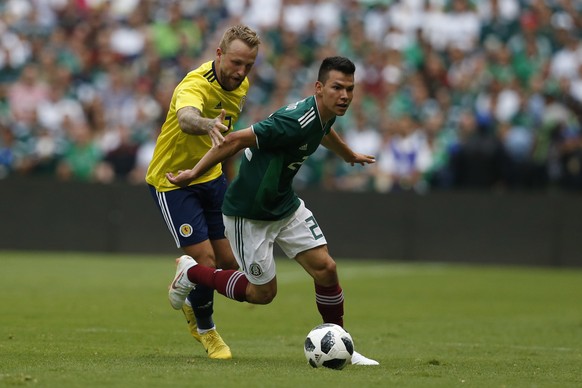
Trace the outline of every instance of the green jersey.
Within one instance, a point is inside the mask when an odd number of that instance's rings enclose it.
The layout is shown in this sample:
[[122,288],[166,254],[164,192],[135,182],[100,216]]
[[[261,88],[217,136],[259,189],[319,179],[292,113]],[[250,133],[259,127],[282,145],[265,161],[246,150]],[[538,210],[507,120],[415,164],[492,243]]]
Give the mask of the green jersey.
[[253,125],[252,129],[257,139],[257,145],[244,150],[239,172],[227,190],[222,209],[224,215],[258,220],[279,220],[291,214],[299,207],[300,201],[292,187],[292,180],[305,160],[316,151],[324,135],[328,134],[335,119],[322,124],[318,111],[315,97],[312,96],[282,108],[275,112],[266,119]]

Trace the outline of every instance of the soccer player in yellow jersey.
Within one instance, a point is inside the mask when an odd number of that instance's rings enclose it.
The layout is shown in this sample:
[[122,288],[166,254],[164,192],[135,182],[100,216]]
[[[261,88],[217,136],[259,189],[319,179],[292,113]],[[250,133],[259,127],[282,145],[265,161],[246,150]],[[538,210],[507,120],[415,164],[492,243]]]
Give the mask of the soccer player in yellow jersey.
[[[155,150],[146,177],[150,191],[177,245],[184,253],[209,266],[226,269],[236,269],[237,264],[224,233],[224,227],[221,210],[227,182],[219,162],[204,174],[183,188],[170,183],[165,176],[165,172],[185,170],[193,166],[216,144],[222,144],[225,135],[231,131],[243,108],[249,87],[248,75],[256,60],[260,43],[260,39],[255,31],[246,26],[236,25],[226,30],[216,51],[216,57],[187,74],[174,90],[167,116],[157,140]],[[214,290],[204,286],[198,286],[189,293],[182,308],[193,337],[202,343],[210,358],[217,359],[232,359],[231,351],[216,330],[212,315]]]

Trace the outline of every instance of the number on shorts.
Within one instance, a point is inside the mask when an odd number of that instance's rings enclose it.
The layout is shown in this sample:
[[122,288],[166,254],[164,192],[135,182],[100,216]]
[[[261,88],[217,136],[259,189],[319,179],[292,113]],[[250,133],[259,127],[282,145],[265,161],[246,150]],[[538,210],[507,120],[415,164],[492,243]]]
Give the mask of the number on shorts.
[[314,217],[315,216],[310,216],[304,221],[309,224],[313,223],[312,224],[309,228],[315,240],[319,239],[323,237],[323,235],[320,229],[320,232],[318,233],[314,230],[319,228],[319,226]]

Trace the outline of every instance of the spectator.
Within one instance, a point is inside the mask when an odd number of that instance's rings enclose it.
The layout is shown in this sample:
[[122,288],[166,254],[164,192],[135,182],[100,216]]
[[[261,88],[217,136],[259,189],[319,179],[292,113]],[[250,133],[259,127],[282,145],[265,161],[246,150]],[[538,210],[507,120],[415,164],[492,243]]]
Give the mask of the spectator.
[[116,145],[107,151],[103,158],[103,164],[102,168],[112,180],[123,181],[127,182],[131,179],[130,175],[136,166],[136,160],[139,147],[137,143],[131,138],[131,132],[128,127],[120,126],[115,129],[115,132],[119,135],[117,141]]
[[425,173],[432,164],[432,153],[424,133],[419,127],[417,121],[409,115],[404,115],[396,120],[392,128],[393,132],[388,134],[379,153],[376,173],[377,189],[382,192],[393,192],[413,190],[423,194],[428,188],[423,178]]
[[[378,155],[381,143],[381,136],[376,128],[378,124],[371,120],[362,107],[356,107],[355,110],[353,124],[349,126],[343,132],[344,141],[352,149],[363,154],[370,155]],[[343,163],[338,163],[338,169],[335,174],[335,188],[344,191],[357,191],[361,192],[370,190],[372,186],[372,174],[366,170],[366,167],[359,165],[350,166]]]
[[500,44],[505,42],[519,30],[519,20],[520,6],[517,0],[492,0],[490,1],[482,1],[476,2],[479,16],[481,22],[480,37],[479,39],[481,44],[487,46]]
[[425,131],[428,145],[432,157],[429,165],[423,173],[423,180],[425,180],[430,188],[435,189],[450,189],[453,184],[453,176],[450,167],[450,156],[452,148],[457,141],[456,135],[452,129],[447,127],[444,115],[440,110],[436,109],[425,116],[422,124]]
[[71,127],[69,135],[70,141],[66,148],[62,159],[59,163],[57,169],[57,175],[60,180],[65,181],[100,182],[110,182],[114,179],[110,169],[102,165],[103,154],[96,142],[90,129],[86,123],[77,123]]
[[134,184],[145,184],[145,179],[148,167],[153,156],[157,136],[160,131],[151,132],[151,138],[143,142],[139,143],[136,153],[135,158],[135,163],[134,167],[130,172],[128,176],[129,183]]
[[77,123],[86,121],[85,113],[82,106],[78,100],[66,95],[65,85],[54,83],[48,92],[47,99],[37,104],[36,114],[39,125],[48,131],[52,136],[59,137],[63,137],[66,127],[72,122]]
[[496,189],[504,187],[505,181],[505,175],[506,157],[501,143],[497,136],[485,127],[479,125],[474,115],[467,111],[461,114],[458,126],[458,142],[454,147],[451,157],[451,166],[455,187],[470,189]]
[[19,70],[27,64],[30,59],[31,53],[31,42],[26,40],[24,36],[18,34],[10,30],[10,26],[6,24],[4,20],[0,17],[0,82],[14,82],[18,77]]
[[132,61],[142,55],[145,48],[147,36],[147,27],[144,13],[144,9],[140,7],[132,12],[123,19],[114,21],[114,24],[110,31],[109,38],[109,44],[111,49],[124,60],[128,61]]
[[[481,147],[465,147],[461,112],[474,111],[478,129],[496,137],[505,151],[516,150],[533,140],[531,159],[534,179],[526,177],[528,169],[515,169],[511,161],[504,178],[507,187],[516,188],[533,179],[536,187],[578,186],[565,182],[564,174],[577,163],[564,161],[566,149],[572,151],[582,123],[566,106],[563,96],[542,94],[542,87],[568,81],[570,95],[582,102],[580,45],[578,41],[582,28],[582,7],[574,1],[516,0],[408,0],[392,1],[212,0],[174,2],[123,0],[113,2],[101,0],[78,1],[7,0],[0,7],[0,119],[11,130],[18,153],[18,168],[11,168],[8,174],[33,174],[54,172],[54,160],[60,157],[63,143],[71,141],[67,120],[84,120],[105,155],[118,146],[125,130],[136,149],[147,145],[163,120],[175,84],[217,43],[219,26],[244,22],[256,28],[264,38],[264,51],[259,55],[248,96],[249,103],[239,121],[242,126],[304,93],[303,81],[313,78],[315,64],[324,56],[341,55],[352,57],[357,63],[356,82],[360,83],[354,102],[372,117],[408,115],[417,118],[432,149],[439,153],[439,159],[454,163],[458,155],[442,153],[457,147],[440,148],[441,133],[433,127],[434,111],[440,108],[447,139],[459,139],[465,151],[478,151]],[[295,184],[338,189],[337,178],[342,174],[325,152],[315,153]],[[382,137],[385,119],[378,119],[376,134]],[[458,166],[439,166],[438,171],[454,171]],[[525,124],[513,122],[529,116],[532,120]],[[429,182],[440,185],[431,171]],[[283,72],[293,77],[276,77]],[[454,187],[464,187],[457,179]]]
[[28,132],[36,123],[36,107],[48,100],[49,90],[48,86],[41,78],[39,69],[37,65],[33,63],[28,63],[23,69],[18,80],[8,87],[8,101],[11,111],[11,116],[16,126],[21,130]]
[[556,79],[564,79],[573,80],[577,75],[579,66],[581,62],[579,58],[580,56],[580,46],[578,37],[571,32],[567,31],[562,39],[561,46],[559,50],[553,55],[550,65],[550,76]]
[[0,123],[0,179],[6,178],[12,171],[18,168],[19,156],[16,138],[8,126],[4,124]]
[[199,26],[195,23],[182,17],[181,2],[170,2],[167,9],[161,9],[159,14],[154,22],[151,26],[151,30],[148,37],[152,42],[156,52],[165,63],[170,64],[175,64],[180,54],[186,54],[190,56],[197,56],[201,54],[203,48],[201,44],[203,41]]

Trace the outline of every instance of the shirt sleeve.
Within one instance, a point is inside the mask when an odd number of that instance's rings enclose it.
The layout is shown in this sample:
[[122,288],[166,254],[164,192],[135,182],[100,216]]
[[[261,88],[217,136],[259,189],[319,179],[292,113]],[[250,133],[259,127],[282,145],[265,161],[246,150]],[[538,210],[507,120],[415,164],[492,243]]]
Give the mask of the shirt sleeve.
[[209,84],[205,78],[199,75],[194,73],[178,86],[176,93],[176,111],[187,106],[191,106],[203,112],[209,93],[206,89]]
[[285,148],[290,145],[300,142],[302,137],[301,128],[297,120],[291,117],[277,113],[275,113],[266,119],[253,125],[253,129],[257,138],[258,148],[267,150],[272,149],[278,149]]

